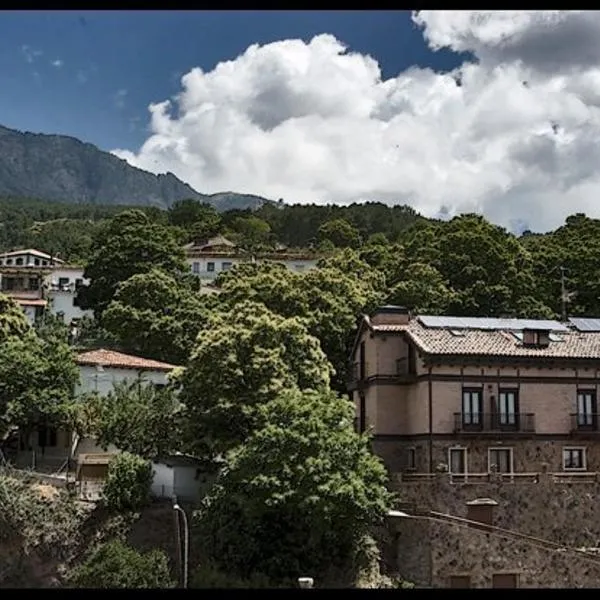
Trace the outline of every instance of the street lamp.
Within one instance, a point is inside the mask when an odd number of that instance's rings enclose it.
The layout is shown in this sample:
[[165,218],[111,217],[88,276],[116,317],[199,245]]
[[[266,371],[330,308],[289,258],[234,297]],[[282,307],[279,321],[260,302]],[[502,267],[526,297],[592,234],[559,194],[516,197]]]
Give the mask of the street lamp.
[[386,515],[389,518],[407,518],[411,516],[406,513],[401,511],[395,510],[389,510]]
[[188,578],[189,549],[189,530],[187,516],[184,510],[174,501],[173,510],[177,513],[181,513],[183,517],[184,529],[184,545],[183,568],[183,589],[187,588]]
[[313,588],[314,581],[313,578],[307,577],[302,577],[298,578],[298,581],[300,588]]

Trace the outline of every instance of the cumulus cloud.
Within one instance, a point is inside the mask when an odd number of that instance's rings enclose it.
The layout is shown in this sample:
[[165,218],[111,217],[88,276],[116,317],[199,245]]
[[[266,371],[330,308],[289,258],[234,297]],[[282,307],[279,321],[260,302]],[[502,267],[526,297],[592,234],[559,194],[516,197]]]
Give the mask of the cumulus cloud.
[[63,66],[64,62],[60,59],[57,59],[51,62],[51,66],[55,67],[56,68],[60,68]]
[[44,54],[41,50],[34,49],[28,45],[21,45],[21,51],[27,63],[32,64],[36,60]]
[[471,52],[477,59],[450,73],[436,73],[428,69],[413,68],[384,80],[375,58],[348,51],[339,40],[324,33],[308,42],[289,40],[249,47],[239,58],[218,64],[210,73],[196,67],[181,78],[182,91],[174,101],[167,100],[150,105],[151,135],[137,152],[116,149],[114,153],[141,168],[156,172],[170,171],[204,193],[230,190],[259,194],[292,202],[343,203],[376,199],[390,204],[407,203],[426,215],[480,211],[492,220],[514,229],[525,225],[538,231],[559,225],[567,214],[579,211],[598,216],[600,131],[600,16],[579,11],[478,11],[422,11],[413,16],[431,47]]

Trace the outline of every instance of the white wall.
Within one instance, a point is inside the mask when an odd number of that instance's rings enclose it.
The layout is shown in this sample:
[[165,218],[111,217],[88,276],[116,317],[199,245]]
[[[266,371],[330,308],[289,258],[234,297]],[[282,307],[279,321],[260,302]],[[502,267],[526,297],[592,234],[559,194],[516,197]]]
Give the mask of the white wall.
[[[93,366],[88,366],[80,365],[80,383],[75,393],[80,394],[97,391],[100,395],[107,395],[113,388],[114,383],[122,381],[134,382],[139,376],[139,371],[132,369],[123,369],[108,367],[103,367],[103,371],[99,371]],[[168,373],[159,371],[146,371],[142,373],[142,381],[157,384],[166,384]]]
[[93,310],[83,310],[73,304],[76,297],[75,292],[65,291],[54,291],[48,290],[47,295],[48,304],[47,308],[50,313],[56,315],[62,312],[64,321],[68,326],[74,318],[88,317],[93,318]]
[[153,479],[151,489],[152,494],[158,498],[171,498],[174,494],[174,474],[175,470],[173,468],[161,463],[153,463]]

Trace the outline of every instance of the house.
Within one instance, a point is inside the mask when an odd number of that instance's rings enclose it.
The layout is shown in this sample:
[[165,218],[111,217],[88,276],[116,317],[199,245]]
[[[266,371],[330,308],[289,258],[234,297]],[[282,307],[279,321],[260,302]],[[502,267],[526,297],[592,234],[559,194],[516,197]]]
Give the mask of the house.
[[217,236],[207,240],[201,240],[188,244],[184,247],[188,263],[193,273],[203,280],[212,281],[222,272],[228,270],[237,264],[251,262],[263,262],[270,261],[282,264],[292,271],[301,272],[315,267],[320,257],[311,254],[292,252],[280,247],[276,251],[268,253],[252,253],[245,251],[223,236]]
[[358,429],[372,429],[375,446],[393,472],[409,471],[434,472],[443,467],[455,474],[488,473],[493,464],[503,473],[524,472],[538,469],[541,462],[547,463],[553,471],[572,471],[600,470],[600,454],[597,388],[600,383],[600,328],[585,328],[589,320],[572,320],[567,325],[555,321],[412,316],[402,307],[387,306],[362,319],[353,349],[349,389],[355,402]]
[[89,310],[82,310],[79,306],[77,292],[82,285],[89,285],[89,280],[83,277],[84,270],[83,267],[65,264],[54,267],[52,271],[45,279],[46,296],[48,301],[48,311],[62,319],[65,323],[70,324],[84,317],[93,318],[93,311]]
[[[77,397],[93,392],[103,395],[108,394],[119,381],[140,381],[162,386],[168,384],[168,376],[177,366],[161,362],[106,349],[98,349],[80,353],[76,358],[80,373],[80,381],[75,391]],[[113,453],[119,450],[113,446],[105,450],[96,445],[95,439],[86,437],[80,438],[74,432],[46,427],[40,427],[31,434],[27,443],[22,441],[17,460],[25,464],[57,468],[64,464],[67,459],[74,458],[81,454],[101,454],[106,452]]]
[[[355,403],[357,430],[373,432],[373,450],[382,457],[391,475],[391,487],[401,492],[403,501],[417,504],[416,518],[399,519],[395,526],[398,538],[392,543],[401,575],[421,587],[561,587],[596,586],[600,581],[600,561],[580,558],[581,548],[595,547],[600,537],[600,438],[596,389],[600,383],[600,322],[594,319],[571,319],[566,323],[548,320],[534,320],[416,316],[399,306],[384,306],[361,320],[351,355],[348,388]],[[487,511],[488,529],[472,526]]]
[[153,480],[151,488],[151,492],[154,497],[171,499],[175,495],[180,501],[197,502],[213,481],[201,467],[201,463],[197,458],[187,455],[177,453],[172,455],[158,458],[153,462]]

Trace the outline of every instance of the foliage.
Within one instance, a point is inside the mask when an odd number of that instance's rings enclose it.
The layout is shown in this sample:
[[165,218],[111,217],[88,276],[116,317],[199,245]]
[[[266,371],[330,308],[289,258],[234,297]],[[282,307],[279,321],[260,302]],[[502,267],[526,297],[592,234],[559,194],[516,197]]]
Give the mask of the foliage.
[[77,568],[70,578],[70,582],[73,587],[84,588],[99,588],[103,589],[122,588],[134,589],[139,588],[171,588],[175,586],[171,577],[167,557],[164,552],[157,550],[141,553],[119,541],[115,540],[101,545],[94,551],[84,563]]
[[34,425],[43,424],[58,425],[67,421],[73,400],[73,389],[79,378],[79,372],[70,348],[63,339],[50,335],[45,339],[37,335],[33,328],[28,325],[22,312],[4,297],[0,297],[0,309],[5,308],[0,314],[0,334],[3,338],[0,348],[0,440],[11,428],[20,427],[25,435]]
[[244,578],[253,573],[262,573],[275,583],[283,583],[307,573],[325,579],[330,569],[344,567],[355,569],[361,542],[371,526],[383,519],[391,500],[386,488],[386,472],[380,461],[370,453],[368,437],[356,433],[353,428],[354,409],[351,403],[330,392],[288,389],[260,408],[256,429],[231,456],[228,466],[218,479],[198,514],[198,527],[203,540],[202,544],[215,564]]
[[137,210],[130,210],[117,215],[94,237],[92,245],[92,255],[85,269],[84,276],[91,280],[89,286],[81,286],[79,294],[82,309],[93,309],[96,316],[100,316],[112,299],[120,283],[139,273],[147,273],[155,269],[162,270],[175,276],[188,270],[184,258],[184,253],[174,234],[167,226],[152,221],[144,212]]
[[274,587],[265,576],[258,573],[253,573],[246,579],[225,572],[217,568],[212,562],[202,561],[200,565],[193,571],[189,587],[193,589],[207,589],[211,588],[230,589],[257,589]]
[[180,416],[182,407],[172,386],[158,387],[141,379],[137,381],[123,381],[115,383],[112,390],[105,397],[93,393],[79,400],[76,418],[77,428],[81,435],[89,435],[95,438],[99,446],[106,449],[112,444],[121,450],[150,459],[178,450],[181,434]]
[[297,386],[301,389],[322,389],[328,386],[331,368],[319,345],[319,341],[308,333],[301,320],[277,315],[260,304],[244,300],[231,309],[212,313],[201,331],[187,367],[181,377],[181,399],[185,406],[190,425],[190,443],[193,450],[202,455],[222,452],[242,442],[253,428],[257,407],[273,399],[284,390]]
[[206,320],[206,306],[210,301],[189,286],[168,274],[155,269],[147,273],[134,275],[119,286],[114,298],[103,315],[102,320],[103,326],[119,340],[119,344],[124,351],[145,357],[178,364],[182,364],[187,360],[198,332]]
[[107,478],[103,490],[103,499],[108,509],[117,512],[132,510],[137,510],[144,506],[149,500],[150,487],[152,480],[152,467],[150,461],[133,454],[123,452],[115,455],[109,463]]
[[119,347],[118,339],[114,335],[110,333],[93,317],[84,316],[80,318],[76,328],[73,342],[79,349],[100,348],[110,348],[115,349]]
[[361,241],[360,235],[357,229],[344,219],[336,219],[323,223],[319,228],[318,235],[320,242],[330,242],[334,247],[343,248],[349,247],[356,248],[360,245]]

